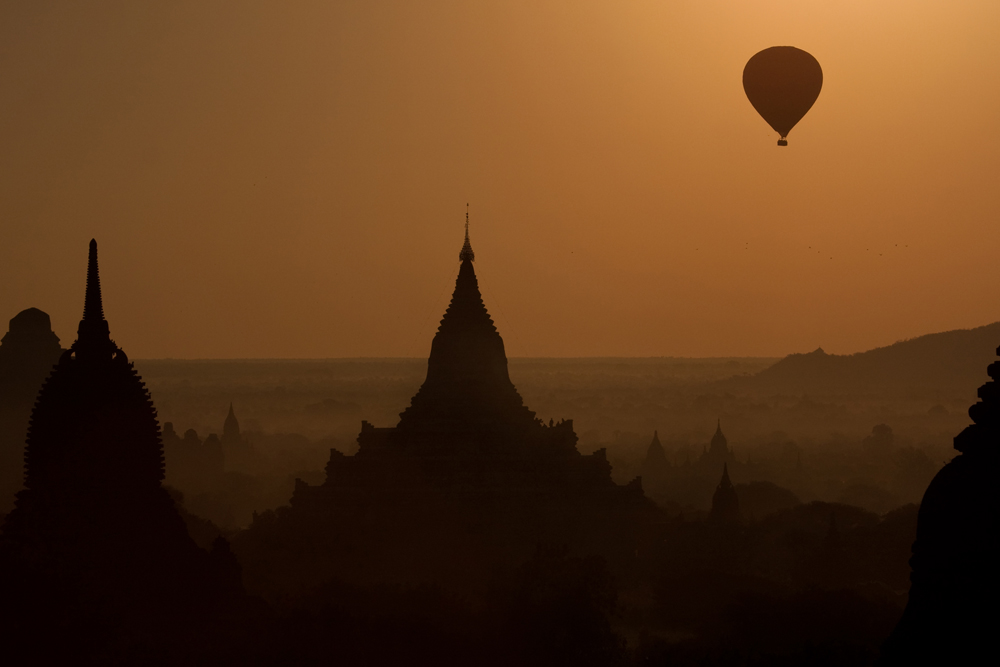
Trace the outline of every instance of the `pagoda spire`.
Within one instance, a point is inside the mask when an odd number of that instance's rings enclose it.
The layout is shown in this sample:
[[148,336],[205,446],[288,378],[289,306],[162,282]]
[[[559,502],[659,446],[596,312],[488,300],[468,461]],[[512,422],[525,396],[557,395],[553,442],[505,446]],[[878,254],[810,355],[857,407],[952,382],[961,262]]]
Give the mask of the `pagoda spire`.
[[83,316],[83,320],[103,320],[104,318],[99,275],[97,249],[97,244],[95,239],[91,239],[89,246],[88,268],[84,311]]
[[471,262],[475,260],[475,256],[471,246],[469,235],[469,212],[468,208],[469,204],[467,203],[466,219],[465,224],[465,235],[464,244],[460,253],[459,259],[463,262],[467,260]]
[[89,253],[87,279],[83,317],[78,328],[78,337],[72,348],[78,352],[103,349],[113,350],[115,345],[111,342],[109,326],[104,316],[100,283],[96,240],[92,239],[89,246]]
[[465,241],[460,257],[461,262],[452,298],[431,344],[426,380],[401,416],[397,428],[403,431],[420,430],[438,433],[471,432],[495,434],[498,428],[530,429],[536,426],[533,412],[527,409],[509,377],[507,360],[503,341],[483,301],[473,263],[474,256],[469,239],[467,218]]

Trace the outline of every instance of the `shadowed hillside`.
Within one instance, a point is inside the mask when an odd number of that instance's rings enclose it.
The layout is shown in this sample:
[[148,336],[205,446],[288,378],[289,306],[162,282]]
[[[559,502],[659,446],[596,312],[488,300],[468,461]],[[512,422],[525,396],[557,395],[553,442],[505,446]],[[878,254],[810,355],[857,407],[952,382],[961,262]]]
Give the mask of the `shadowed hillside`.
[[957,330],[926,335],[852,355],[830,355],[820,349],[804,354],[792,354],[747,380],[748,388],[786,393],[826,394],[847,392],[861,394],[890,390],[967,390],[983,381],[985,367],[993,360],[1000,337],[1000,322],[966,330]]

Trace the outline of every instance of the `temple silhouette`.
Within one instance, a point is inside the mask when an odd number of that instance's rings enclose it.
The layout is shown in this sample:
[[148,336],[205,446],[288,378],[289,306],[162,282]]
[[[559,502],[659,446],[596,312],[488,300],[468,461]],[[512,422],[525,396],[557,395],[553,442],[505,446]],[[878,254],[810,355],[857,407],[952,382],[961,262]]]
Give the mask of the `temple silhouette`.
[[987,661],[995,649],[995,634],[1000,615],[996,609],[1000,592],[1000,488],[997,484],[1000,471],[1000,362],[995,361],[986,369],[991,380],[978,389],[979,401],[970,407],[969,415],[974,422],[954,438],[954,448],[960,453],[937,473],[925,493],[919,509],[916,538],[912,548],[909,600],[898,626],[882,648],[881,665],[942,664],[974,664]]
[[747,468],[745,462],[738,461],[721,427],[721,420],[717,420],[716,430],[696,460],[691,461],[688,451],[684,451],[685,458],[672,464],[656,431],[640,467],[644,492],[670,513],[679,513],[683,506],[678,501],[683,498],[694,506],[690,508],[700,511],[714,506],[714,501],[722,470],[725,484],[733,487],[728,474],[734,474],[738,479],[744,477]]
[[642,467],[642,476],[644,480],[654,480],[659,481],[665,477],[669,472],[670,464],[666,456],[666,453],[659,439],[657,431],[654,431],[653,437],[647,449],[646,455]]
[[163,425],[162,439],[167,471],[166,483],[170,486],[186,492],[202,492],[220,485],[225,468],[226,459],[222,443],[216,434],[210,434],[203,440],[194,429],[187,429],[182,437],[177,434],[171,421]]
[[23,466],[25,439],[32,408],[42,383],[55,365],[63,351],[58,338],[52,330],[49,315],[36,308],[28,308],[10,320],[9,329],[0,341],[0,515],[13,508],[16,493],[23,488]]
[[24,486],[0,533],[0,597],[5,598],[3,625],[8,634],[7,655],[39,664],[55,664],[54,660],[120,662],[135,650],[163,651],[169,637],[170,651],[178,651],[196,636],[208,613],[224,601],[242,596],[238,565],[224,540],[218,540],[211,554],[196,547],[170,496],[161,484],[165,471],[158,419],[148,392],[124,351],[113,342],[103,311],[95,241],[91,240],[84,311],[76,341],[62,355],[40,391],[31,419],[24,459]]
[[721,420],[717,421],[717,429],[710,442],[699,461],[702,466],[716,471],[718,464],[729,465],[735,463],[735,457],[721,428]]
[[576,552],[598,554],[621,566],[634,561],[640,536],[658,511],[644,496],[639,479],[624,487],[613,482],[604,449],[581,455],[571,419],[545,424],[527,407],[509,377],[503,340],[483,303],[474,268],[474,257],[467,224],[453,296],[430,347],[426,378],[395,426],[384,429],[363,421],[356,454],[350,457],[331,449],[324,485],[312,486],[298,480],[289,507],[259,515],[234,544],[247,573],[248,586],[270,591],[342,577],[376,581],[434,581],[473,587],[484,582],[493,568],[524,563],[540,544],[559,544]]
[[240,426],[232,404],[230,402],[228,413],[224,423],[221,443],[226,470],[236,467],[245,466],[251,455],[249,444],[241,432]]
[[737,492],[729,477],[728,470],[728,465],[724,464],[721,479],[713,496],[710,518],[716,523],[733,525],[740,522],[741,516]]

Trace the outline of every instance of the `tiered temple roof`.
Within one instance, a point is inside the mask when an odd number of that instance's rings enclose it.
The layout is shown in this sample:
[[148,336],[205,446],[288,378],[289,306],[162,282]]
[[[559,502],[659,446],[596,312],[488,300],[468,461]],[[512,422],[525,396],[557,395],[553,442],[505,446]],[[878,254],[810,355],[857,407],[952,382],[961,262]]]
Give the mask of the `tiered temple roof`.
[[461,263],[452,298],[432,342],[425,381],[411,401],[411,405],[401,414],[397,429],[405,434],[430,436],[436,439],[459,437],[482,439],[508,438],[538,428],[534,413],[527,408],[509,377],[508,364],[503,341],[483,302],[473,264],[474,256],[466,227],[465,241],[460,256]]

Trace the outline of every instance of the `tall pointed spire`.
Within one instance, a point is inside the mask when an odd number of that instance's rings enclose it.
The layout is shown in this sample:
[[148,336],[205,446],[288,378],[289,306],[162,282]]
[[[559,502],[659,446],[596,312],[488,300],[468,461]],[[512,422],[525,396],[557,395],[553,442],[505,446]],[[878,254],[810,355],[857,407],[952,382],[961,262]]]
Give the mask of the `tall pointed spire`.
[[98,264],[97,247],[96,239],[91,239],[89,246],[89,255],[85,302],[83,320],[90,320],[95,319],[100,320],[104,320]]
[[96,348],[113,349],[114,346],[110,339],[110,333],[108,324],[104,317],[99,274],[96,240],[92,239],[89,246],[89,254],[85,301],[83,317],[78,328],[78,338],[73,347],[78,353],[84,350],[89,351]]
[[469,235],[469,212],[468,208],[469,204],[467,203],[466,219],[465,224],[465,235],[464,244],[460,253],[460,261],[475,261],[475,256],[471,246]]

